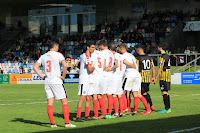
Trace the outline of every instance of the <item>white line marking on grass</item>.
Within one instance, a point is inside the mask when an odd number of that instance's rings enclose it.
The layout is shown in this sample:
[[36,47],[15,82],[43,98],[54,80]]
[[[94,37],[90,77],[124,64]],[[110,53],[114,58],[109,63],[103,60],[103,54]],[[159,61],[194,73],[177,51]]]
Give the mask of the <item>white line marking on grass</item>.
[[[19,103],[5,104],[0,104],[0,106],[10,105],[14,105],[29,104],[34,104],[43,103],[47,103],[47,101],[43,102],[37,102],[23,103]],[[20,101],[27,100],[25,101],[32,100],[30,101],[37,100],[46,100],[44,99],[19,99],[17,100],[0,100],[1,101]],[[200,94],[194,94],[190,95],[184,95],[185,96],[196,96],[200,95]],[[70,100],[67,102],[76,102],[80,100],[78,100]],[[176,97],[181,96],[183,95],[171,95],[173,96],[169,96],[172,97]],[[163,96],[152,96],[152,98],[156,98],[161,97]],[[57,102],[61,102],[59,101],[54,101]],[[133,99],[135,98],[130,98]]]
[[[11,105],[16,105],[29,104],[34,104],[43,103],[47,103],[47,101],[45,102],[38,102],[24,103],[20,103],[6,104],[0,104],[0,106]],[[78,101],[80,100],[72,100],[70,101],[67,102],[73,102]],[[61,102],[59,101],[53,101],[56,102]]]
[[193,128],[180,130],[169,132],[170,133],[178,133],[183,132],[190,131],[198,129],[200,129],[200,127],[195,127]]

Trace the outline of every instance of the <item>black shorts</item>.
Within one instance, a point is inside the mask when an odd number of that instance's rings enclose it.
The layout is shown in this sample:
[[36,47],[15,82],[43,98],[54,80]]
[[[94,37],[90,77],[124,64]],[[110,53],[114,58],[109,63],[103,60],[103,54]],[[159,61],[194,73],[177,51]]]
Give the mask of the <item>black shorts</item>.
[[168,82],[165,82],[167,81],[160,80],[160,88],[162,92],[164,91],[168,92],[170,89],[170,84],[172,83]]
[[122,88],[122,90],[124,90],[127,79],[126,77],[123,81]]
[[149,91],[149,87],[150,83],[143,83],[142,81],[141,86],[141,94],[145,94],[144,93]]

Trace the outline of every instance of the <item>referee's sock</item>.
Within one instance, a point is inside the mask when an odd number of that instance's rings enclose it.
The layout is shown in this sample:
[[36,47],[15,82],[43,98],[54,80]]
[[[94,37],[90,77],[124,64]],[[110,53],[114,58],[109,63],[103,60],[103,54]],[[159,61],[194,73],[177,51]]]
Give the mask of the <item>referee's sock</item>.
[[69,108],[68,104],[64,104],[62,105],[63,113],[66,125],[67,124],[69,124]]
[[142,96],[141,95],[140,99],[143,103],[143,104],[148,112],[149,110],[150,112],[150,107],[149,107],[146,99]]
[[116,114],[118,114],[119,113],[118,108],[118,104],[117,97],[113,97],[113,102],[115,113]]
[[90,106],[86,106],[88,107],[85,107],[85,117],[89,117],[90,113]]
[[147,101],[150,105],[150,108],[153,104],[151,98],[151,97],[147,92]]
[[134,97],[134,111],[132,112],[137,112],[138,107],[139,103],[139,98],[138,97]]
[[81,117],[82,107],[77,107],[77,113],[76,118],[77,118]]
[[48,104],[47,109],[48,114],[51,124],[55,125],[53,124],[55,124],[54,120],[53,111],[53,106],[49,105]]
[[93,101],[93,105],[94,117],[98,117],[98,107],[99,107],[98,103],[98,99],[94,100]]
[[125,94],[122,94],[123,104],[124,110],[128,109],[127,108],[127,100]]

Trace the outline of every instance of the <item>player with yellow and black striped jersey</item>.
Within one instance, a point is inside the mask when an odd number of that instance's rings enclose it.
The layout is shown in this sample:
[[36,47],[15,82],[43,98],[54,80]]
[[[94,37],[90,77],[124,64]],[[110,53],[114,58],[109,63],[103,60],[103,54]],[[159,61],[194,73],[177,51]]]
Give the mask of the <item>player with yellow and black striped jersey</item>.
[[165,51],[166,49],[166,44],[160,44],[158,47],[158,49],[161,53],[162,54],[159,59],[159,67],[158,72],[156,77],[156,81],[159,76],[160,76],[160,87],[162,94],[165,107],[165,109],[161,111],[158,112],[160,113],[169,113],[171,112],[170,103],[170,98],[168,92],[170,89],[171,76],[170,69],[170,59],[169,55],[167,55]]
[[[144,50],[142,45],[137,45],[135,46],[136,50],[136,52],[140,55],[137,58],[137,64],[139,72],[141,75],[142,76],[141,91],[142,94],[150,105],[150,107],[152,111],[156,109],[155,108],[152,103],[151,97],[148,92],[149,90],[149,86],[151,82],[154,83],[155,81],[155,69],[153,61],[153,59],[149,56],[144,53]],[[152,70],[152,74],[151,76],[151,72]]]

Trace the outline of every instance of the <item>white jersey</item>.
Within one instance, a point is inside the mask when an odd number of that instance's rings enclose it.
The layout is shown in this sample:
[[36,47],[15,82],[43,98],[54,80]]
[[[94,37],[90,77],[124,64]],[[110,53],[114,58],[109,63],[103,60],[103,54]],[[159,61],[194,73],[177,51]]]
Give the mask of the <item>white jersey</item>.
[[96,79],[101,79],[103,76],[103,61],[102,56],[100,51],[95,50],[91,55],[91,58],[92,64],[95,68],[95,69],[92,74],[92,78],[93,80]]
[[63,84],[63,82],[61,78],[59,78],[61,75],[61,62],[64,61],[65,61],[65,59],[63,55],[61,53],[53,51],[50,51],[45,54],[41,56],[37,62],[41,64],[44,67],[45,75],[46,76],[44,84]]
[[[104,50],[102,50],[101,53],[103,58],[103,62],[106,61],[106,67],[112,68],[114,64],[114,58],[113,54],[110,50],[106,49]],[[104,71],[103,74],[104,77],[112,77],[113,73],[113,71],[109,71],[109,72]]]
[[121,54],[117,53],[114,54],[114,59],[117,60],[118,64],[118,66],[113,72],[113,78],[121,78],[122,80],[125,70],[126,66],[123,62],[123,58]]
[[129,62],[130,63],[132,63],[136,65],[136,69],[135,69],[131,67],[126,65],[125,77],[127,78],[130,77],[140,77],[140,73],[138,71],[138,67],[136,62],[136,58],[131,54],[127,52],[126,51],[123,55],[123,62],[125,60]]
[[79,84],[89,84],[91,73],[88,69],[87,65],[91,64],[91,60],[90,56],[85,53],[84,52],[81,56],[80,54],[80,62],[79,60],[80,64],[79,79]]

